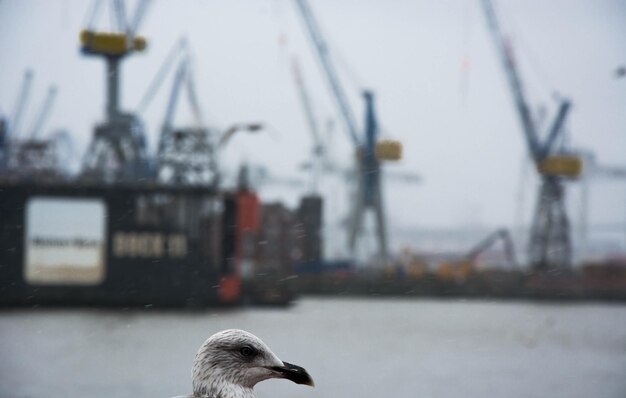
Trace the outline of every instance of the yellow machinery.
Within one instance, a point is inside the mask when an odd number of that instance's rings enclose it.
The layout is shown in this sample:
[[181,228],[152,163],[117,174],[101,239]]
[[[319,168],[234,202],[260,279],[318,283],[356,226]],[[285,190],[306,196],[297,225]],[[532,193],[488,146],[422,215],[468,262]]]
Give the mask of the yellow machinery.
[[134,51],[143,51],[146,47],[146,39],[136,35],[151,0],[139,0],[136,4],[135,10],[130,15],[127,11],[125,2],[121,1],[112,1],[110,4],[110,12],[113,17],[114,27],[112,31],[104,32],[95,30],[94,26],[97,21],[103,2],[100,0],[94,0],[88,13],[86,28],[80,32],[80,39],[81,49],[85,54],[100,55],[107,57],[111,57],[120,58]]
[[[376,160],[381,161],[398,161],[402,159],[403,155],[403,147],[401,141],[391,140],[379,140],[376,144],[374,149]],[[356,160],[362,160],[366,155],[367,149],[362,146],[355,149]]]
[[381,140],[376,144],[376,148],[375,150],[377,159],[384,161],[398,161],[402,159],[402,150],[403,148],[401,142],[393,140]]
[[476,260],[480,254],[484,252],[498,240],[502,240],[506,256],[508,261],[512,266],[516,266],[513,241],[507,229],[498,229],[482,240],[469,251],[461,258],[457,260],[449,261],[440,264],[437,270],[437,275],[440,280],[460,282],[466,281],[475,271],[475,266]]
[[563,177],[568,178],[576,178],[581,175],[583,167],[583,161],[579,156],[571,155],[550,155],[544,159],[544,160],[537,164],[537,169],[542,175]]
[[437,272],[437,276],[440,280],[449,281],[459,281],[459,282],[467,280],[474,271],[474,263],[470,260],[464,259],[464,260],[445,262],[439,265]]

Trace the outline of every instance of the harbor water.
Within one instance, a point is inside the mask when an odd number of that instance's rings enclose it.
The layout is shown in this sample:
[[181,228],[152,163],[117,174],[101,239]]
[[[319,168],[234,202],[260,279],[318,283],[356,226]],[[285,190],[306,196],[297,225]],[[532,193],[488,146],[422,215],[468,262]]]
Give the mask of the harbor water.
[[190,367],[197,348],[211,333],[228,328],[240,328],[253,332],[267,343],[281,359],[306,367],[315,380],[316,388],[296,385],[284,380],[270,380],[257,385],[257,395],[267,398],[298,397],[357,397],[361,398],[400,397],[481,397],[622,398],[626,396],[626,306],[596,303],[552,303],[422,300],[304,298],[289,308],[255,308],[197,311],[139,309],[28,309],[6,310],[0,313],[0,398],[169,397],[191,393]]

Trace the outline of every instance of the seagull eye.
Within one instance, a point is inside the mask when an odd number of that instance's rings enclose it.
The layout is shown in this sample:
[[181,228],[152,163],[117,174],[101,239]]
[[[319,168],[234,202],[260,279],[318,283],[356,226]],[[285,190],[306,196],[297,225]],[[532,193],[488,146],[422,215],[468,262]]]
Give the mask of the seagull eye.
[[247,357],[251,357],[256,352],[251,347],[245,346],[239,350],[239,351],[242,356]]

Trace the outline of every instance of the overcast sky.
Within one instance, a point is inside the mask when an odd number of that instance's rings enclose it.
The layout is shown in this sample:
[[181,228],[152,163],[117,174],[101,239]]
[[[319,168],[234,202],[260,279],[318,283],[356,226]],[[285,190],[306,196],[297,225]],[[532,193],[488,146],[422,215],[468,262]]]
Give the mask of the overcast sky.
[[[528,166],[523,166],[526,156],[522,132],[506,80],[478,1],[404,0],[315,0],[310,3],[335,57],[340,76],[360,125],[363,119],[361,88],[371,88],[377,95],[378,115],[386,136],[404,142],[405,159],[385,169],[419,173],[424,181],[418,186],[386,181],[385,199],[392,228],[480,226],[488,228],[528,222],[535,201],[537,180]],[[351,145],[293,3],[286,0],[192,0],[153,2],[140,31],[149,41],[147,52],[129,58],[123,65],[123,109],[133,111],[155,73],[176,41],[186,34],[193,50],[197,89],[209,123],[222,129],[238,121],[262,120],[271,125],[270,131],[256,136],[237,135],[221,156],[231,169],[244,160],[266,165],[275,176],[306,177],[297,167],[311,155],[311,139],[290,71],[290,56],[297,54],[321,125],[331,118],[337,122],[328,139],[334,161],[348,166],[352,155]],[[556,108],[553,93],[570,98],[574,106],[567,124],[567,141],[572,147],[593,151],[601,163],[626,166],[626,78],[615,79],[614,69],[626,63],[626,2],[618,0],[523,0],[495,2],[503,28],[510,34],[531,107],[546,107],[549,121]],[[100,59],[81,57],[78,48],[78,32],[82,29],[89,2],[81,0],[0,1],[0,110],[11,114],[25,67],[35,69],[35,81],[24,124],[29,126],[49,84],[56,83],[60,90],[48,129],[66,128],[74,135],[78,155],[82,154],[96,124],[104,115],[104,64]],[[593,182],[590,220],[595,223],[623,223],[626,219],[626,181]],[[144,115],[150,144],[154,149],[172,77]],[[278,186],[266,185],[261,193],[269,200],[287,196],[293,204],[296,194]],[[569,190],[570,214],[575,224],[579,218],[579,190],[574,182]],[[176,120],[180,125],[189,121],[189,114],[181,104]],[[104,14],[99,26],[108,28],[108,16]]]

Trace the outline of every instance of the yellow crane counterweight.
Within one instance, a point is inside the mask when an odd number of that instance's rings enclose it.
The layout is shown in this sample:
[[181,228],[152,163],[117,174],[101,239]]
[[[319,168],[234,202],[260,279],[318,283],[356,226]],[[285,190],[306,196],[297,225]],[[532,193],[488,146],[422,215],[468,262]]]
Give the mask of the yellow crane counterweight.
[[579,156],[573,155],[551,155],[537,165],[537,169],[541,174],[549,176],[557,176],[569,178],[576,178],[581,175],[583,167],[583,161]]
[[403,151],[402,143],[398,141],[394,140],[380,140],[376,145],[376,156],[378,160],[389,161],[398,161],[402,159]]
[[99,32],[84,30],[80,34],[80,42],[83,51],[93,54],[99,54],[111,56],[122,56],[132,51],[141,51],[145,50],[147,44],[146,39],[140,36],[133,37],[129,40],[128,36],[123,33]]

